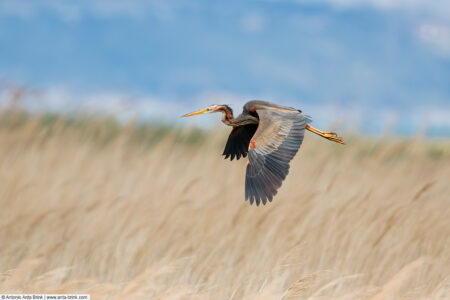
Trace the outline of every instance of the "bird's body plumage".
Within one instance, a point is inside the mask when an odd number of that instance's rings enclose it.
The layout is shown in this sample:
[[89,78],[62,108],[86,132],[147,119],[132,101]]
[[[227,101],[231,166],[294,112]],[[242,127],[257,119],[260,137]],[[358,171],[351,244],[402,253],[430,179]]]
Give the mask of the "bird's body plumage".
[[185,116],[221,111],[223,115],[222,121],[233,128],[227,141],[223,154],[225,158],[238,159],[248,156],[245,184],[245,199],[251,203],[264,204],[273,199],[289,171],[289,164],[298,151],[303,141],[306,129],[335,142],[343,143],[342,139],[333,133],[323,132],[309,126],[311,118],[297,109],[259,100],[248,101],[244,106],[242,114],[234,118],[231,108],[225,105],[214,105],[205,109]]

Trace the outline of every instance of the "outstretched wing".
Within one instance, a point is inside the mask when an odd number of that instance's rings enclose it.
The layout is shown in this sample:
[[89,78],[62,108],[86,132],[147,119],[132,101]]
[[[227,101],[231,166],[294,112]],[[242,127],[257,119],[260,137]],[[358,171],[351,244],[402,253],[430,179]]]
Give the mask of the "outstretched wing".
[[230,160],[232,160],[236,157],[237,161],[241,156],[246,158],[248,151],[249,143],[254,134],[257,129],[258,125],[256,124],[250,124],[246,125],[233,127],[226,144],[223,154],[225,156],[225,160],[231,156]]
[[306,117],[299,111],[275,107],[256,109],[259,119],[259,125],[254,135],[249,144],[249,163],[246,171],[245,194],[246,201],[248,198],[251,204],[255,201],[258,206],[261,201],[265,205],[267,201],[271,201],[274,196],[289,172],[289,163],[295,155],[302,143],[304,136],[306,124],[310,122],[310,119]]

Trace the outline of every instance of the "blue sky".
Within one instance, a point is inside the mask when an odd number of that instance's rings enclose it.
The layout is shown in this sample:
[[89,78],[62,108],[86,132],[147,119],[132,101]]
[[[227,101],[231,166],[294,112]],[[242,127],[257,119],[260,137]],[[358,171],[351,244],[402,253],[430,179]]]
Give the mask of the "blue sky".
[[46,1],[0,0],[0,76],[3,100],[8,99],[8,89],[24,85],[39,92],[26,95],[29,105],[37,109],[63,110],[80,108],[97,112],[137,114],[147,118],[169,118],[211,103],[230,103],[238,112],[249,99],[264,99],[297,107],[311,114],[320,125],[337,120],[353,124],[368,131],[379,131],[392,122],[399,131],[412,132],[426,127],[434,133],[450,134],[450,1],[393,0],[241,1],[86,1]]

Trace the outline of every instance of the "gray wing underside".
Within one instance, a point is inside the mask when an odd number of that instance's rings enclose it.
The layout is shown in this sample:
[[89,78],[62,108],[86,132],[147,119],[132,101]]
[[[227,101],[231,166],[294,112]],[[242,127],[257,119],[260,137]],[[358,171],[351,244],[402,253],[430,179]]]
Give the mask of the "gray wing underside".
[[264,109],[256,110],[259,117],[259,126],[250,143],[251,150],[248,153],[249,163],[246,170],[245,197],[251,204],[256,203],[256,205],[265,204],[273,199],[289,171],[289,163],[297,153],[303,141],[306,126],[311,120],[300,112],[295,110],[281,110],[277,108],[269,109]]

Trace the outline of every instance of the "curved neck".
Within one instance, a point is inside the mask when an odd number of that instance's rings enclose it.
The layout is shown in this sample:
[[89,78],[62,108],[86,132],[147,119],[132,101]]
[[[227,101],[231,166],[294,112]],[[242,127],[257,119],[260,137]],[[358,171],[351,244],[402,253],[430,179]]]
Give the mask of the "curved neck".
[[237,118],[236,119],[234,118],[232,109],[226,105],[222,105],[219,110],[223,113],[222,118],[222,122],[229,126],[235,127],[236,126],[240,126],[248,124],[254,124],[258,123],[258,119],[252,116],[248,115],[241,115]]
[[220,107],[220,111],[222,112],[222,122],[229,126],[233,126],[236,120],[234,119],[233,112],[231,108],[225,105],[224,105]]

